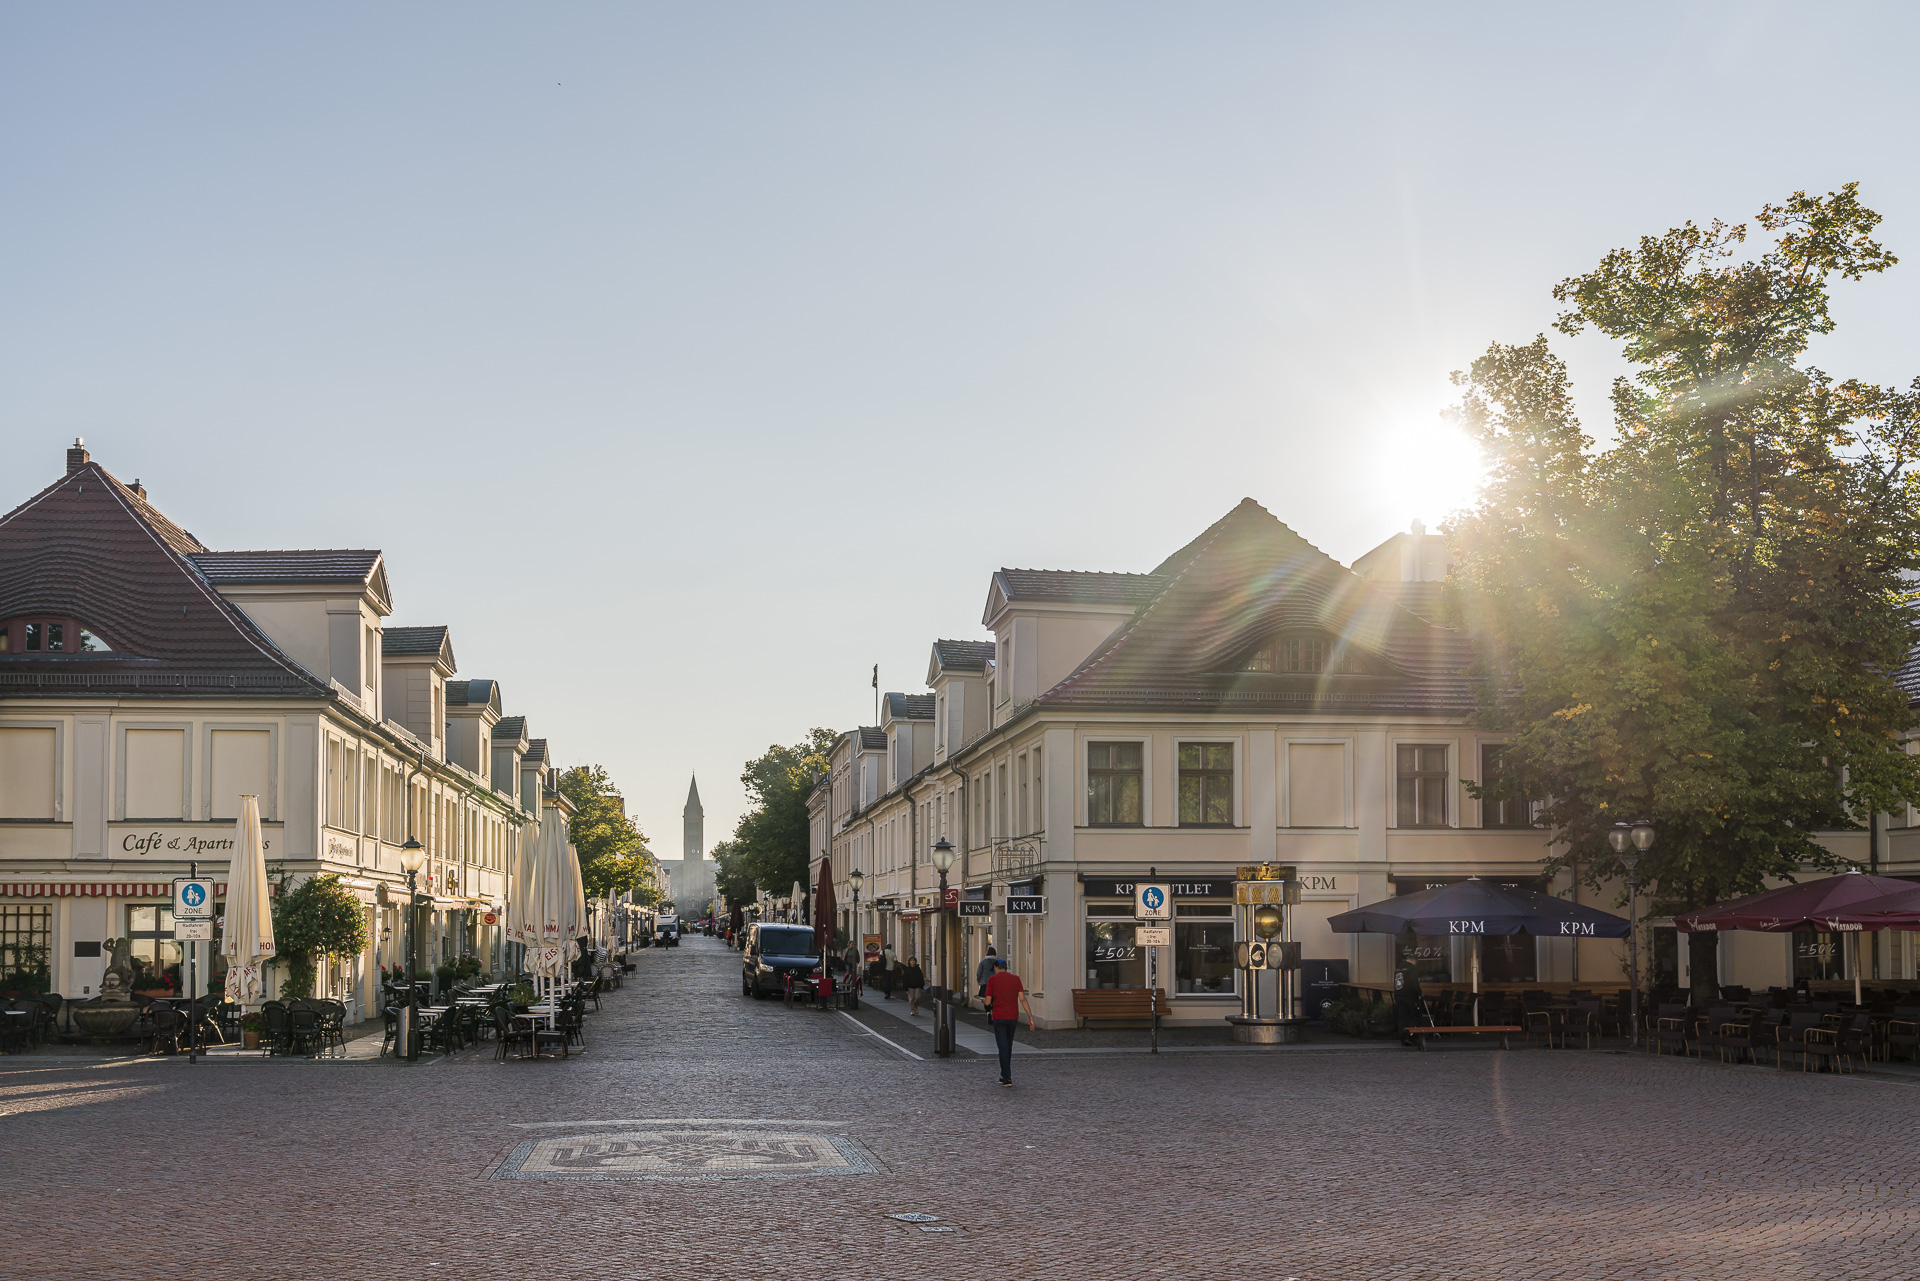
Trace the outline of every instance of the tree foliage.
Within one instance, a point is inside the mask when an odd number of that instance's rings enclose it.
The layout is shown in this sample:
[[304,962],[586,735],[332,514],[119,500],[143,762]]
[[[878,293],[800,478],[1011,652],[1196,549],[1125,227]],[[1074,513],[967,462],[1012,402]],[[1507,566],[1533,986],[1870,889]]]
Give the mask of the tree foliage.
[[613,896],[632,891],[636,902],[651,903],[658,898],[654,880],[655,862],[640,828],[626,813],[623,799],[602,765],[587,765],[566,769],[559,777],[558,790],[576,808],[569,824],[569,838],[579,853],[584,891],[588,897]]
[[755,898],[755,883],[744,867],[743,853],[730,841],[720,841],[712,848],[711,855],[716,864],[715,882],[717,894],[728,904],[746,904]]
[[1606,255],[1593,271],[1560,282],[1558,330],[1571,335],[1590,327],[1617,341],[1637,372],[1612,387],[1615,443],[1597,449],[1575,417],[1567,370],[1543,337],[1523,346],[1494,345],[1455,381],[1465,389],[1456,417],[1491,465],[1478,505],[1457,527],[1454,607],[1476,640],[1485,680],[1481,722],[1506,734],[1500,778],[1483,782],[1490,799],[1537,798],[1543,819],[1595,882],[1620,870],[1604,839],[1613,822],[1651,818],[1658,840],[1641,873],[1671,906],[1691,906],[1760,887],[1763,878],[1837,864],[1814,835],[1920,798],[1920,771],[1896,738],[1908,725],[1907,698],[1892,679],[1916,640],[1903,575],[1920,563],[1920,515],[1912,463],[1920,446],[1920,379],[1906,392],[1835,378],[1802,360],[1809,341],[1832,330],[1828,284],[1882,271],[1897,261],[1870,236],[1879,219],[1850,186],[1822,198],[1797,193],[1754,219],[1771,243],[1749,251],[1745,225],[1683,226]]
[[[790,746],[773,745],[760,756],[748,761],[741,777],[752,808],[741,818],[731,841],[724,844],[729,854],[721,862],[720,874],[734,885],[755,887],[777,895],[789,892],[795,881],[806,883],[809,863],[809,827],[807,800],[818,778],[825,775],[836,732],[816,726],[801,743]],[[751,888],[741,897],[752,898]]]
[[285,995],[311,997],[315,989],[315,956],[341,957],[357,955],[369,945],[365,907],[337,874],[322,874],[306,880],[270,902],[277,958],[290,967]]

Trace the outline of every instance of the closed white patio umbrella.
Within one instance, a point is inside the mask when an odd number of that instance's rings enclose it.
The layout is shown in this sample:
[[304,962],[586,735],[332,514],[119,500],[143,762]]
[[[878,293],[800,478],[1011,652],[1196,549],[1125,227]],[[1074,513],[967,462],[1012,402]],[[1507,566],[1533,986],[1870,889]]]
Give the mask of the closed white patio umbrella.
[[566,978],[579,949],[575,940],[585,926],[584,903],[577,856],[567,840],[567,824],[557,809],[548,809],[543,815],[532,880],[534,901],[538,910],[539,938],[529,953],[529,970],[540,977],[557,980]]
[[516,843],[509,875],[507,910],[504,917],[504,934],[507,940],[530,949],[539,945],[541,933],[540,912],[535,885],[538,837],[530,838],[523,832]]
[[237,820],[234,853],[229,869],[224,932],[220,951],[227,962],[225,999],[241,1005],[256,1004],[265,998],[265,965],[276,955],[258,800],[254,795],[240,797],[240,815]]

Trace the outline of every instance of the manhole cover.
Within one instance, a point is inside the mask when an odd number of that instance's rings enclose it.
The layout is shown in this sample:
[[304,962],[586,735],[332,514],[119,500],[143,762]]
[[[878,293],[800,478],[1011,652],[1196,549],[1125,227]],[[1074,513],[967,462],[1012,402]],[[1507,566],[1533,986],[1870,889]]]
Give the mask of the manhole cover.
[[893,1213],[886,1217],[908,1223],[936,1223],[940,1221],[940,1217],[920,1212]]
[[490,1177],[497,1179],[551,1181],[782,1179],[877,1174],[877,1162],[852,1139],[839,1135],[736,1131],[637,1130],[544,1137],[520,1142]]

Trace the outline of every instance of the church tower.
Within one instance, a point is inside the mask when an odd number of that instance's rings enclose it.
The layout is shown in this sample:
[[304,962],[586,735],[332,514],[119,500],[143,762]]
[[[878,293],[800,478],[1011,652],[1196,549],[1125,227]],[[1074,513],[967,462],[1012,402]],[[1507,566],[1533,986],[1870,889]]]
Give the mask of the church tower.
[[690,782],[689,796],[683,813],[684,825],[684,859],[694,863],[704,859],[704,847],[703,824],[704,813],[697,790],[697,777]]

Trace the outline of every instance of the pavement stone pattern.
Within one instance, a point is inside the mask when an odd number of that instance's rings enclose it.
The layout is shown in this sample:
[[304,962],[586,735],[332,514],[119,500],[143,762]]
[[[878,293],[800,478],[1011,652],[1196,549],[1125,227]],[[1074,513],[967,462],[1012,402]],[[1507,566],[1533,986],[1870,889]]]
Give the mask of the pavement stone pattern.
[[[587,1053],[563,1060],[493,1062],[490,1044],[415,1066],[389,1060],[0,1060],[0,1189],[9,1217],[0,1278],[627,1277],[677,1271],[694,1278],[990,1278],[1017,1281],[1183,1277],[1375,1279],[1544,1278],[1593,1281],[1838,1277],[1862,1281],[1920,1276],[1920,1190],[1914,1174],[1920,1091],[1907,1082],[1591,1051],[1341,1052],[1035,1055],[1016,1062],[1016,1088],[1000,1089],[991,1059],[911,1060],[849,1017],[740,996],[737,956],[715,941],[690,937],[678,948],[640,952],[637,972],[587,1020]],[[494,1176],[549,1137],[667,1134],[704,1136],[678,1156],[655,1147],[647,1160],[693,1164],[733,1141],[764,1152],[801,1135],[844,1136],[874,1172],[785,1179],[519,1179]]]

